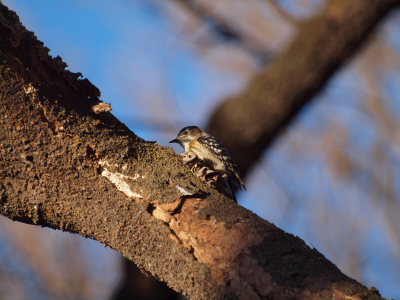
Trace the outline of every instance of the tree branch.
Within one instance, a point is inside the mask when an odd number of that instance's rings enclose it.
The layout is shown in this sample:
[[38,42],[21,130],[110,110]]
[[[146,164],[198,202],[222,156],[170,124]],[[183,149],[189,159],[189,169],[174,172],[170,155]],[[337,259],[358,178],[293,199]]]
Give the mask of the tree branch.
[[237,25],[235,25],[235,20],[227,18],[213,11],[213,9],[208,6],[201,3],[188,0],[172,0],[173,3],[181,8],[190,15],[195,18],[197,18],[206,24],[208,24],[214,33],[219,37],[221,41],[230,42],[236,42],[238,46],[242,48],[256,59],[262,66],[274,56],[270,49],[266,49],[265,45],[254,36],[252,36],[243,33]]
[[87,80],[78,79],[77,75],[65,70],[65,65],[59,58],[53,59],[48,54],[48,49],[20,24],[16,15],[0,3],[0,151],[0,213],[14,220],[76,233],[94,239],[114,249],[176,290],[193,299],[381,299],[377,294],[344,275],[329,261],[298,238],[286,233],[213,190],[191,174],[171,148],[144,141],[133,133],[108,112],[94,114],[92,106],[99,103],[99,91]]
[[297,18],[292,15],[280,5],[281,4],[276,1],[278,0],[265,0],[277,13],[277,14],[288,22],[292,24],[297,25],[299,21]]
[[383,21],[388,13],[399,6],[400,0],[373,0],[369,1],[359,0],[330,0],[325,9],[321,14],[300,25],[298,35],[283,53],[262,72],[254,77],[244,92],[223,102],[213,114],[208,123],[208,131],[222,140],[240,166],[245,175],[259,159],[265,150],[299,113],[325,85],[332,76],[365,44],[378,24]]

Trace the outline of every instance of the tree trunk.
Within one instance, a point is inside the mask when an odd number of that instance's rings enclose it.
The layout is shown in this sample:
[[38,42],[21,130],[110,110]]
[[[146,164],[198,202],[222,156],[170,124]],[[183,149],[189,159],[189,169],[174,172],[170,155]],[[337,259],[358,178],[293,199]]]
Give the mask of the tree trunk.
[[99,91],[87,80],[78,79],[77,75],[65,70],[65,65],[60,58],[51,59],[46,48],[20,24],[16,15],[0,3],[0,117],[0,213],[11,219],[75,233],[94,239],[114,249],[179,292],[193,299],[379,299],[379,295],[346,276],[316,250],[309,247],[300,239],[284,232],[275,226],[236,204],[192,175],[172,149],[142,140],[108,112],[100,113],[93,107],[99,103]]

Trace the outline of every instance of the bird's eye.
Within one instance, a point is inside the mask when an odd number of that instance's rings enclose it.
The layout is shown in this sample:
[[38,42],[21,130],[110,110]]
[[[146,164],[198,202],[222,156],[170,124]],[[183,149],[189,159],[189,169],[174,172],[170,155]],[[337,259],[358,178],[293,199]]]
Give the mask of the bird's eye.
[[189,134],[188,133],[188,130],[186,130],[182,133],[185,135]]

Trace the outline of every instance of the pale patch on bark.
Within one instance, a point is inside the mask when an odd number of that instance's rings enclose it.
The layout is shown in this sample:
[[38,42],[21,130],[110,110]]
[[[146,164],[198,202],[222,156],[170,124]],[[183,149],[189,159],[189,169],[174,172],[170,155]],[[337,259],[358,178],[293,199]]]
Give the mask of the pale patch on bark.
[[112,172],[108,170],[105,166],[109,166],[110,164],[108,162],[104,161],[99,161],[99,163],[103,168],[103,172],[102,170],[101,175],[105,177],[114,184],[117,189],[122,192],[126,195],[131,198],[143,198],[143,196],[142,195],[131,190],[130,186],[127,182],[126,180],[136,180],[140,178],[140,174],[136,173],[132,178],[132,176],[128,176],[117,172]]
[[182,194],[186,196],[191,195],[193,194],[191,193],[184,188],[180,186],[176,185],[177,190],[182,193]]

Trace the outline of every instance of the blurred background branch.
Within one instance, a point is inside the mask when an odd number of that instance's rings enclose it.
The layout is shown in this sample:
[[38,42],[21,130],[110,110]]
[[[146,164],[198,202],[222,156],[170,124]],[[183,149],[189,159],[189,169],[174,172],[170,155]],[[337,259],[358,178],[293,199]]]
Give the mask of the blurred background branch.
[[[181,10],[191,20],[189,22],[199,25],[209,31],[216,37],[213,38],[220,42],[233,44],[237,47],[241,48],[255,58],[260,65],[263,65],[269,61],[272,56],[271,52],[257,33],[242,27],[234,16],[227,14],[226,5],[218,6],[215,2],[205,1],[177,0],[171,0],[175,10]],[[206,52],[209,46],[200,39],[197,40],[199,49],[203,48]],[[197,26],[191,30],[198,30]]]
[[252,79],[248,86],[241,94],[223,102],[216,110],[211,117],[208,126],[208,131],[222,140],[246,174],[259,159],[270,144],[277,136],[314,97],[324,86],[327,82],[347,61],[352,56],[367,42],[373,30],[388,13],[398,5],[398,1],[345,1],[333,0],[328,2],[323,12],[309,21],[301,25],[298,34],[290,44],[274,62]]

